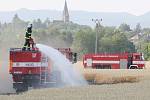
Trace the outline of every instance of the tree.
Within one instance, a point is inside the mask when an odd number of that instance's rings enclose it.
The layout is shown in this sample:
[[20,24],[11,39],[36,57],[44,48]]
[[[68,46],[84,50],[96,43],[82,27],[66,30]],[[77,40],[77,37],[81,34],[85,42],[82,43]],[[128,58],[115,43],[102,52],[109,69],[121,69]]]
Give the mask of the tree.
[[68,44],[70,47],[72,45],[73,39],[72,33],[68,31],[66,33],[65,31],[61,33],[60,36],[61,39],[65,41],[63,42],[67,42],[65,43]]
[[135,52],[135,47],[132,42],[129,41],[126,36],[125,33],[118,31],[114,32],[114,35],[112,37],[112,39],[114,43],[116,50],[116,52]]
[[80,56],[86,53],[94,53],[95,43],[95,36],[92,30],[90,29],[85,29],[87,30],[81,29],[83,30],[78,31],[75,35],[73,43],[73,47],[76,52],[77,50],[77,52],[79,55]]
[[45,22],[44,20],[44,26],[45,24],[47,28],[48,26],[50,23],[50,22],[49,18],[46,18]]
[[120,30],[115,30],[112,35],[108,36],[104,36],[100,41],[99,51],[105,53],[107,52],[112,53],[127,52],[133,52],[135,51],[135,47],[132,42],[129,41],[126,36],[125,33],[118,31]]
[[41,29],[46,29],[47,27],[47,25],[45,24],[48,24],[44,22],[44,23],[40,20],[42,19],[37,18],[39,19],[33,21],[34,28],[36,29],[43,28]]
[[140,23],[137,23],[137,24],[134,31],[137,33],[141,33],[142,29]]
[[27,26],[27,22],[24,21],[19,18],[18,14],[15,14],[12,20],[11,26],[12,25],[11,27],[10,25],[11,31],[17,32],[20,32],[22,30]]
[[119,28],[122,32],[127,32],[131,31],[130,26],[131,25],[128,25],[124,23],[120,25]]

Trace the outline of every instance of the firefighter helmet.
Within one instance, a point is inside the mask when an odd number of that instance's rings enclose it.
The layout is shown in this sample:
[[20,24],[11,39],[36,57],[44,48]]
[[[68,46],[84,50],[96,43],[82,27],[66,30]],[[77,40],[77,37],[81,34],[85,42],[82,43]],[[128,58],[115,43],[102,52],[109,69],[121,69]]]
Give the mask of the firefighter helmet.
[[29,28],[32,27],[32,23],[29,23],[27,27]]

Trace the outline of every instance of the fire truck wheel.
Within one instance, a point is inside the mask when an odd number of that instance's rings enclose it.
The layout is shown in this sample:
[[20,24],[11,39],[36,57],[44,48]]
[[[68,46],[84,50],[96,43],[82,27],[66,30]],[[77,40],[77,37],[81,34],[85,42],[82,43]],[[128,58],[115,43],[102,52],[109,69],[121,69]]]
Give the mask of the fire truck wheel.
[[23,92],[23,90],[17,89],[16,90],[17,95],[18,94],[22,92]]
[[22,89],[16,89],[16,93],[18,93],[16,94],[24,92],[28,90],[29,89],[26,88]]
[[138,66],[130,66],[130,69],[138,69]]

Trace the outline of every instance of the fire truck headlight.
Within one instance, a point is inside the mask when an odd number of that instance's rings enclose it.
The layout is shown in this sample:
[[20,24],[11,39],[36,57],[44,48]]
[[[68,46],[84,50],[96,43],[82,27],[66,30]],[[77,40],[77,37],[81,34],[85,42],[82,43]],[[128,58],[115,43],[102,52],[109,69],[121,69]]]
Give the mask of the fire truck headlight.
[[92,59],[87,59],[87,66],[90,67],[92,66]]

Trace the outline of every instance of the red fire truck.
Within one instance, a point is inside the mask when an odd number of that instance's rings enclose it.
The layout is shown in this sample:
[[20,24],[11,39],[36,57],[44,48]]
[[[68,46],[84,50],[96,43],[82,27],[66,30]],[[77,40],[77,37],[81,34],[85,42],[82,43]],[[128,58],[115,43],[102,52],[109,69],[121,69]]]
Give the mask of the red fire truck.
[[102,54],[85,54],[83,57],[83,62],[84,68],[88,68],[101,69],[143,69],[145,64],[144,63],[144,58],[142,54],[143,53],[125,53],[113,54],[109,54],[106,53]]
[[[61,74],[58,72],[52,72],[51,69],[51,60],[45,55],[38,50],[38,48],[36,48],[32,51],[33,50],[29,51],[25,50],[24,52],[21,48],[11,48],[10,51],[10,60],[9,73],[12,74],[13,82],[13,88],[16,89],[16,92],[19,92],[28,90],[29,87],[36,88],[43,87],[52,86],[56,84],[61,80],[59,76]],[[74,63],[76,62],[76,53],[73,53],[70,48],[56,48],[65,55],[66,55],[67,58]]]

